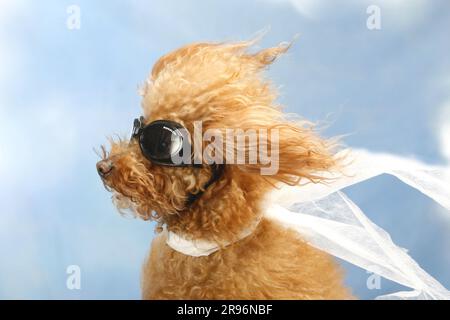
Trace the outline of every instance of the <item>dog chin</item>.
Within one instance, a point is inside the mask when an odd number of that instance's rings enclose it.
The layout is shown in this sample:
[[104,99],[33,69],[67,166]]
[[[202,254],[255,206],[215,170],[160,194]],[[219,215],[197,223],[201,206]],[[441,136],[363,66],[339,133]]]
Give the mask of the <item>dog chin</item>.
[[136,203],[131,200],[132,199],[114,190],[112,190],[113,195],[112,196],[112,201],[120,213],[126,216],[133,216],[133,217],[137,215],[137,207]]

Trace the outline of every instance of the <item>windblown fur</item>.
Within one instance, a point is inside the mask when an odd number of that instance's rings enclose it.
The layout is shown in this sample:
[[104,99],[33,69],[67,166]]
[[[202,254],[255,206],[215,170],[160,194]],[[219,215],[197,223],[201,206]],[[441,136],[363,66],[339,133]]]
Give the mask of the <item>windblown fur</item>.
[[[234,241],[241,232],[262,216],[263,197],[279,183],[296,184],[308,182],[322,183],[323,179],[318,172],[336,169],[338,164],[333,152],[334,142],[319,137],[310,122],[289,120],[276,102],[276,92],[264,75],[264,69],[289,48],[286,44],[250,53],[252,42],[232,43],[198,43],[183,47],[159,59],[142,89],[142,107],[146,123],[161,119],[173,120],[183,125],[192,133],[194,121],[202,120],[204,130],[209,128],[254,129],[279,129],[279,169],[277,175],[265,176],[260,174],[261,164],[227,164],[222,178],[207,189],[203,195],[190,206],[186,207],[187,194],[199,192],[211,175],[210,168],[168,167],[155,165],[143,157],[137,144],[126,141],[111,141],[110,152],[104,151],[103,158],[113,161],[113,172],[102,180],[113,193],[113,198],[119,210],[130,210],[139,218],[156,220],[160,226],[166,225],[167,229],[190,239],[204,239],[217,242]],[[163,233],[153,240],[151,251],[142,273],[142,296],[146,299],[330,299],[352,298],[342,281],[342,273],[331,257],[313,248],[300,239],[296,233],[282,228],[271,221],[263,219],[251,235],[206,257],[190,257],[177,252],[166,245]],[[246,145],[246,155],[252,146]]]

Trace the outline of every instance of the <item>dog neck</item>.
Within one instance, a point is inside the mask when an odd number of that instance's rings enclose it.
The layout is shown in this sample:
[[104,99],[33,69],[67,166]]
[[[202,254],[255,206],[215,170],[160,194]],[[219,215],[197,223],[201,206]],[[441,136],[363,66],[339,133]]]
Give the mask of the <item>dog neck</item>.
[[[261,219],[262,211],[260,207],[263,196],[270,185],[250,176],[243,176],[241,172],[239,178],[226,178],[211,186],[193,206],[187,210],[176,214],[166,216],[164,220],[167,230],[185,239],[210,241],[223,245],[239,240],[248,230],[254,229],[255,223]],[[267,184],[267,188],[263,187]]]

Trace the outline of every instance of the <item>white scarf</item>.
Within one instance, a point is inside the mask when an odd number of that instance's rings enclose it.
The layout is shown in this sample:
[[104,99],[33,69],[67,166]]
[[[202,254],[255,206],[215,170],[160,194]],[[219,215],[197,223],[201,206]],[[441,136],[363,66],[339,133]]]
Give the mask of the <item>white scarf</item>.
[[[450,211],[450,169],[446,167],[429,166],[417,161],[387,154],[376,154],[361,150],[352,151],[343,151],[351,161],[343,174],[329,172],[322,174],[334,179],[328,184],[308,184],[301,186],[283,186],[269,194],[266,200],[264,217],[277,222],[286,227],[296,230],[310,245],[376,274],[412,289],[412,291],[394,293],[377,297],[379,299],[450,299],[450,292],[426,272],[407,254],[406,250],[395,245],[387,232],[375,224],[340,190],[382,174],[392,175],[431,198]],[[168,231],[167,244],[176,251],[192,256],[206,256],[220,249],[216,243],[202,240],[191,241]],[[254,228],[249,228],[243,232],[239,238],[241,239],[252,233]]]

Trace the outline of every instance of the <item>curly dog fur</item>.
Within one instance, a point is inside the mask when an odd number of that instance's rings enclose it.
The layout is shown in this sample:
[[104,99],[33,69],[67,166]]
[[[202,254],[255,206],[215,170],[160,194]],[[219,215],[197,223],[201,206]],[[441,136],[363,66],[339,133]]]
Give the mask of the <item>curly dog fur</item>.
[[[188,45],[164,56],[154,65],[150,76],[141,90],[143,111],[146,123],[159,119],[173,120],[183,125],[192,133],[194,121],[202,120],[204,130],[211,128],[228,128],[245,130],[263,128],[270,130],[276,128],[279,132],[279,170],[275,175],[265,176],[260,174],[261,164],[227,164],[221,179],[209,187],[199,199],[190,206],[185,206],[188,194],[197,194],[212,175],[209,168],[157,166],[143,157],[136,142],[111,140],[111,150],[102,156],[113,163],[113,171],[102,180],[113,193],[113,200],[120,211],[130,209],[138,218],[157,220],[159,231],[163,224],[171,231],[190,239],[203,239],[220,243],[236,241],[209,256],[201,257],[187,256],[173,250],[165,242],[165,233],[159,234],[153,241],[151,251],[143,269],[142,296],[146,299],[343,299],[352,297],[343,284],[342,272],[330,256],[308,245],[294,232],[264,218],[250,236],[238,241],[237,236],[261,217],[264,197],[278,182],[293,185],[305,182],[320,183],[324,180],[317,172],[332,170],[340,165],[334,155],[334,142],[320,138],[315,131],[313,125],[305,121],[289,120],[275,101],[277,94],[270,82],[264,77],[264,69],[289,48],[287,44],[250,53],[253,41],[233,43],[201,43]],[[253,146],[247,144],[244,151],[248,153]]]

